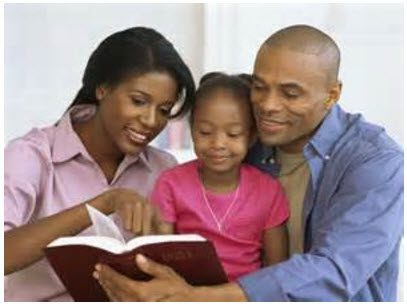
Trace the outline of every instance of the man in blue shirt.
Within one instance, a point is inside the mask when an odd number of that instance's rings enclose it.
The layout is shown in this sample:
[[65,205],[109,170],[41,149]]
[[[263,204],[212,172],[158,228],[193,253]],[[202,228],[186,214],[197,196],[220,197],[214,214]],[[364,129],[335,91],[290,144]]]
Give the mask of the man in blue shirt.
[[[138,255],[136,259],[140,268],[155,278],[149,282],[139,282],[130,280],[107,267],[99,265],[95,275],[112,300],[169,301],[395,301],[396,297],[399,246],[403,230],[403,153],[396,143],[388,137],[382,128],[368,123],[359,115],[353,115],[345,112],[335,102],[340,98],[341,84],[337,79],[340,60],[339,50],[335,42],[324,33],[310,26],[299,25],[283,29],[270,36],[261,47],[255,62],[251,97],[260,140],[248,154],[248,161],[274,176],[279,177],[290,199],[293,220],[297,213],[299,222],[293,222],[290,232],[291,237],[301,237],[299,245],[293,245],[290,259],[241,278],[237,282],[211,287],[192,287],[171,269]],[[283,172],[284,160],[290,160],[293,155],[299,157]],[[294,180],[306,183],[304,188],[295,188]]]

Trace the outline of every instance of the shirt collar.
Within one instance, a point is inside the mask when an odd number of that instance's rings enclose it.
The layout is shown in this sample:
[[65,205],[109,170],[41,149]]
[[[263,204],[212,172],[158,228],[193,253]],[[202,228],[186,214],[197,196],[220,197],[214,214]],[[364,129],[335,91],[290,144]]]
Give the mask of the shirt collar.
[[[79,137],[73,128],[72,122],[77,122],[89,120],[96,113],[96,106],[91,104],[84,104],[75,106],[68,110],[56,124],[56,129],[52,153],[52,159],[54,163],[64,162],[75,157],[76,155],[81,154],[88,159],[93,160],[87,151]],[[149,159],[148,146],[140,154],[126,155],[122,162],[122,166],[126,167],[138,161],[142,161],[151,172],[154,168]]]
[[316,132],[310,140],[308,145],[312,146],[315,150],[321,157],[328,160],[330,156],[338,139],[346,130],[346,125],[342,123],[348,119],[346,114],[339,105],[334,105],[326,116],[322,123]]
[[55,130],[56,128],[55,135],[52,153],[52,158],[53,162],[63,162],[68,160],[74,157],[79,154],[89,157],[89,155],[87,151],[79,137],[73,129],[72,122],[85,121],[92,117],[96,110],[96,106],[92,105],[79,105],[73,107],[65,113],[56,125]]

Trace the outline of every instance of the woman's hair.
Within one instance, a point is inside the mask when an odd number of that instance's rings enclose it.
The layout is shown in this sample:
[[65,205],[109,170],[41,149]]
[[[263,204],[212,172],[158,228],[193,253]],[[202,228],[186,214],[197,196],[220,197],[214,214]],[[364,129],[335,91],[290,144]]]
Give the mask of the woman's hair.
[[153,29],[142,27],[134,27],[113,34],[108,37],[94,50],[89,59],[82,80],[82,85],[73,102],[69,108],[79,104],[97,104],[97,100],[95,94],[97,87],[103,84],[111,86],[116,86],[128,77],[147,73],[157,71],[169,73],[178,83],[178,99],[182,100],[182,105],[177,108],[177,113],[171,114],[170,119],[181,116],[188,112],[194,102],[195,84],[191,72],[171,43],[162,35]]
[[[211,72],[204,75],[199,82],[199,86],[196,92],[195,97],[195,103],[191,110],[190,119],[190,123],[192,126],[195,107],[202,99],[208,97],[214,92],[219,89],[224,89],[229,91],[238,99],[243,101],[248,104],[251,111],[250,100],[250,91],[252,80],[251,76],[248,74],[244,74],[230,75],[220,72]],[[251,112],[251,118],[253,115]]]

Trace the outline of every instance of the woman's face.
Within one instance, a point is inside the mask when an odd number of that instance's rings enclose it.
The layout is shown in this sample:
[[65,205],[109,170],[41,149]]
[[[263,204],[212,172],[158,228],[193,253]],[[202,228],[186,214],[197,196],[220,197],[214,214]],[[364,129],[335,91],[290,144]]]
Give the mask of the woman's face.
[[165,72],[149,72],[144,74],[131,77],[113,87],[101,86],[96,90],[96,95],[99,101],[99,112],[100,124],[102,135],[109,138],[115,148],[122,154],[133,154],[138,153],[163,130],[167,123],[172,108],[176,102],[178,89],[177,83],[171,75]]

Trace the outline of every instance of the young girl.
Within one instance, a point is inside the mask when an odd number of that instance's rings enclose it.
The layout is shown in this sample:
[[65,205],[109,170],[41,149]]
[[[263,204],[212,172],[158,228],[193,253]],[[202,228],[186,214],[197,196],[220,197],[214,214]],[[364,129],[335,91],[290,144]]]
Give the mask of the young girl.
[[170,42],[159,33],[149,28],[135,27],[112,34],[103,41],[92,54],[85,69],[81,88],[71,106],[57,124],[45,128],[35,129],[23,136],[10,142],[5,149],[4,199],[5,277],[5,301],[64,301],[72,299],[43,256],[43,248],[54,239],[63,236],[91,234],[89,230],[90,220],[85,207],[85,202],[108,215],[114,213],[128,231],[146,233],[150,232],[151,210],[144,198],[149,195],[159,172],[176,164],[175,159],[167,153],[149,146],[150,142],[164,129],[170,119],[188,111],[195,93],[195,86],[190,71]]
[[288,258],[287,236],[285,224],[289,214],[287,200],[279,183],[268,175],[249,165],[242,164],[254,135],[255,128],[250,105],[250,83],[241,76],[230,76],[219,73],[211,73],[203,76],[196,94],[196,103],[191,112],[191,126],[193,143],[197,159],[164,171],[157,181],[151,197],[152,202],[159,206],[163,220],[167,222],[165,226],[168,233],[198,233],[213,242],[228,277],[232,281],[241,276],[260,268],[262,261],[267,265],[275,264]]

